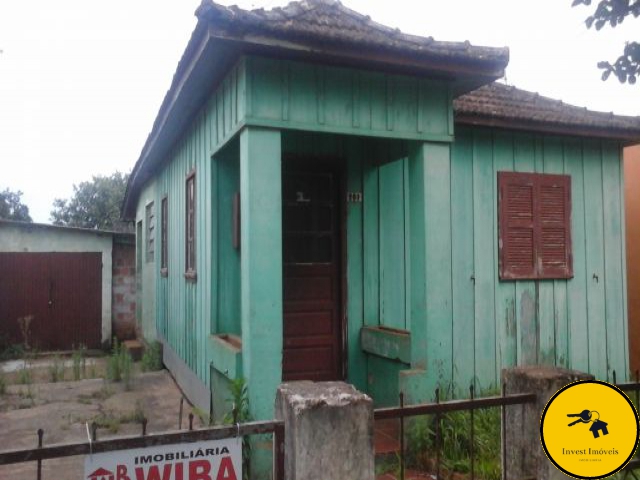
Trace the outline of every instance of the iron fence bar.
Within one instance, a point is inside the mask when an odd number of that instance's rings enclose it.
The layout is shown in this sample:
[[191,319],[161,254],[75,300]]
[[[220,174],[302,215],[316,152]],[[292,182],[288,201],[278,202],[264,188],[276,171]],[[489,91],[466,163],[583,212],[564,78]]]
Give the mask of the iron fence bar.
[[[440,418],[440,412],[436,411],[435,416],[436,414],[436,480],[440,480],[440,471],[441,453],[440,451],[441,447],[440,443],[441,443]],[[436,404],[440,404],[440,392],[438,387],[435,391],[436,400]]]
[[[150,434],[146,436],[131,436],[92,442],[92,453],[99,453],[127,449],[166,445],[176,443],[187,443],[205,440],[215,440],[246,435],[273,433],[278,426],[284,427],[284,421],[272,420],[271,421],[249,422],[240,425],[217,427],[190,431]],[[90,446],[87,442],[79,443],[60,444],[34,449],[25,449],[0,452],[0,465],[5,465],[24,462],[88,454],[90,450]]]
[[374,417],[376,420],[415,416],[420,415],[440,414],[455,411],[475,409],[531,403],[535,401],[537,397],[535,393],[524,393],[522,394],[515,394],[480,398],[472,400],[455,400],[439,403],[422,404],[405,406],[404,408],[393,407],[374,409]]
[[[475,480],[475,437],[474,414],[474,410],[475,409],[471,408],[470,413],[470,448],[471,470],[470,472],[471,476],[471,480]],[[473,402],[474,398],[474,386],[472,383],[469,388],[470,394],[470,398]]]
[[[507,444],[506,427],[506,408],[504,403],[501,407],[501,447],[502,480],[507,480],[507,476],[506,457],[507,450],[506,446]],[[506,384],[502,384],[501,389],[501,397],[506,399]],[[535,394],[534,397],[535,400]]]
[[[400,417],[400,466],[401,480],[405,480],[405,453],[404,430],[404,417]],[[400,408],[404,408],[404,393],[400,391]]]
[[625,390],[637,392],[640,390],[640,383],[632,382],[628,382],[624,383],[616,384],[617,387],[622,390]]
[[285,459],[284,455],[285,443],[285,431],[284,424],[280,424],[275,426],[273,436],[274,434],[274,446],[275,450],[274,459],[274,473],[273,478],[276,480],[284,480],[284,463]]
[[[640,408],[640,389],[636,389],[636,408]],[[636,372],[636,384],[640,383],[640,373],[637,369]]]
[[640,468],[640,459],[636,458],[633,458],[624,468],[623,466],[623,471],[626,470],[631,470],[635,469]]
[[[40,450],[43,446],[43,436],[44,432],[42,428],[41,428],[37,430],[38,440],[38,447]],[[41,480],[42,476],[42,460],[38,458],[37,465],[37,480]]]

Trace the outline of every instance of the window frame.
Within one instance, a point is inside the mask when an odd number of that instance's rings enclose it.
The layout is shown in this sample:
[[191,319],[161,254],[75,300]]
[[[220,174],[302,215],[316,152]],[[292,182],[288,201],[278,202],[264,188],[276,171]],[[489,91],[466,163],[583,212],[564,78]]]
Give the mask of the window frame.
[[156,219],[155,210],[155,201],[150,201],[145,206],[145,263],[153,263],[155,260],[155,217]]
[[[498,174],[498,267],[500,281],[525,280],[564,280],[573,278],[573,265],[571,223],[571,176],[565,174],[501,171]],[[526,231],[530,229],[531,237],[532,260],[531,265],[518,264],[517,260],[509,261],[508,257],[515,241],[514,230]],[[514,193],[507,192],[507,187],[519,186],[531,189],[531,211],[530,219],[524,211],[518,212]],[[558,244],[553,245],[553,240],[558,238],[560,232],[564,243],[562,247],[562,261],[558,261]],[[553,189],[563,192],[561,197]],[[523,198],[517,201],[522,205]]]
[[168,274],[168,196],[164,195],[161,200],[161,209],[160,213],[161,219],[161,234],[160,238],[161,244],[161,268],[160,270],[161,276],[166,277]]
[[197,242],[196,237],[196,197],[197,193],[196,184],[196,171],[192,170],[187,176],[185,182],[185,274],[185,278],[192,280],[197,280],[196,265],[196,246]]

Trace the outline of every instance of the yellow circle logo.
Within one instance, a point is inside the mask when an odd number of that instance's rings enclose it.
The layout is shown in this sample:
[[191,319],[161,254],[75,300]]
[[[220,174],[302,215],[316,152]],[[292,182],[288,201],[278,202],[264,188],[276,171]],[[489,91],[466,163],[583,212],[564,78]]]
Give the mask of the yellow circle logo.
[[570,476],[586,479],[596,479],[610,476],[625,466],[633,456],[638,444],[638,416],[635,408],[627,396],[618,388],[610,384],[595,380],[572,383],[559,390],[548,402],[542,414],[540,431],[542,445],[548,457],[557,468]]

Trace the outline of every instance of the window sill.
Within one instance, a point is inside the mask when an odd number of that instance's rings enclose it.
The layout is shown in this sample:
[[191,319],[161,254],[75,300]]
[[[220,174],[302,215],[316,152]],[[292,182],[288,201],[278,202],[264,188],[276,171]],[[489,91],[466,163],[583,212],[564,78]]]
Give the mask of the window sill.
[[193,281],[193,282],[197,281],[197,275],[196,271],[192,270],[190,270],[186,272],[185,271],[184,276],[187,281]]
[[166,268],[161,268],[160,273],[161,276],[164,277],[168,277],[168,269]]

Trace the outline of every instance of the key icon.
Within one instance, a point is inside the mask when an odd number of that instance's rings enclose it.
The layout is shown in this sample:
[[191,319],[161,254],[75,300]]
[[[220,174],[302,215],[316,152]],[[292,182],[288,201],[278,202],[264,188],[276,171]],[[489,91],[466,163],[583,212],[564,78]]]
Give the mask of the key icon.
[[589,423],[591,420],[592,415],[590,410],[585,409],[581,412],[576,414],[567,414],[567,417],[578,417],[578,419],[569,424],[568,425],[568,426],[572,426],[576,424],[581,422],[584,423]]

